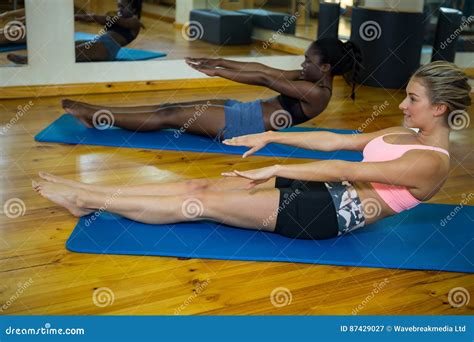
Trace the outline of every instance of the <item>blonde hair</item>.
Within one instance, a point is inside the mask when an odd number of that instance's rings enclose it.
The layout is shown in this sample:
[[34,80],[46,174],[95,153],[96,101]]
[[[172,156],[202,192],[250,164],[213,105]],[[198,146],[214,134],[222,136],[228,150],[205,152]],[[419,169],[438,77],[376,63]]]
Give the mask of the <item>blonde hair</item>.
[[457,110],[464,110],[471,105],[471,100],[470,95],[471,87],[468,82],[468,76],[459,68],[453,64],[445,61],[437,61],[422,66],[413,74],[412,79],[415,78],[423,84],[427,90],[428,96],[432,104],[445,104],[450,112]]

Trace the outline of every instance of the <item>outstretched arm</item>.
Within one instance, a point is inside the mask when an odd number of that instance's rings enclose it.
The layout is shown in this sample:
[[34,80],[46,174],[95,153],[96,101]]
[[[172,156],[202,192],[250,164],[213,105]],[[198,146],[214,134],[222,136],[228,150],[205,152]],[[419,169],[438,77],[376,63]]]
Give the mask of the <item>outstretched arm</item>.
[[313,83],[305,81],[293,81],[286,79],[275,77],[264,72],[260,71],[245,71],[226,69],[222,68],[206,69],[202,68],[198,70],[210,76],[218,76],[241,83],[264,86],[278,92],[298,99],[310,103],[312,99],[320,97],[320,87],[313,84]]
[[442,160],[431,151],[419,150],[410,151],[398,159],[384,162],[350,162],[338,160],[326,160],[300,164],[286,165],[276,165],[269,167],[247,171],[236,171],[223,173],[224,176],[249,178],[254,181],[252,186],[266,181],[270,178],[278,176],[293,179],[312,181],[333,181],[374,182],[407,187],[412,188],[418,188],[433,180],[434,177],[438,177],[443,170],[442,166]]
[[278,167],[277,176],[293,179],[298,179],[312,181],[341,181],[364,182],[374,182],[412,188],[416,188],[423,184],[434,175],[440,172],[441,159],[431,152],[422,150],[410,151],[401,157],[395,160],[380,162],[352,162],[337,160],[331,160],[319,161],[306,164],[286,165]]
[[185,60],[190,66],[199,70],[199,67],[218,67],[232,70],[241,71],[250,71],[248,72],[256,71],[265,73],[271,75],[276,78],[283,78],[291,80],[295,80],[299,79],[301,70],[282,70],[270,67],[260,63],[252,62],[242,62],[234,61],[226,59],[218,58],[194,58],[186,57]]
[[280,93],[297,99],[308,104],[322,104],[322,99],[327,102],[326,93],[321,90],[321,87],[311,82],[299,79],[295,80],[285,78],[280,75],[276,75],[262,71],[249,71],[233,69],[221,68],[214,66],[205,65],[187,60],[188,65],[201,72],[209,76],[218,76],[241,83],[253,85],[264,86]]
[[0,20],[3,19],[8,19],[13,17],[16,18],[20,18],[25,16],[25,8],[21,9],[0,13]]
[[323,151],[351,150],[356,151],[362,151],[369,141],[381,135],[389,133],[401,132],[405,133],[410,131],[401,127],[393,127],[371,133],[355,134],[340,134],[322,131],[308,132],[279,132],[269,131],[262,133],[247,135],[224,140],[223,143],[227,145],[238,146],[245,146],[251,148],[243,156],[244,158],[259,150],[270,143],[278,143],[307,149]]

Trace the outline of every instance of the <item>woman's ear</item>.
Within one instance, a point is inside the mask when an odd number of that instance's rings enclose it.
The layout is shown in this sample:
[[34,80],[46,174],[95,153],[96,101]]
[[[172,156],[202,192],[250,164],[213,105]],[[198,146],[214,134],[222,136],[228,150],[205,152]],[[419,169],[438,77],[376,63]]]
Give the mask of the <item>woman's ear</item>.
[[321,71],[325,73],[330,72],[331,68],[331,65],[327,63],[321,64],[321,68],[320,66]]
[[444,114],[448,114],[449,109],[447,105],[445,104],[435,104],[435,115],[436,117],[446,115]]

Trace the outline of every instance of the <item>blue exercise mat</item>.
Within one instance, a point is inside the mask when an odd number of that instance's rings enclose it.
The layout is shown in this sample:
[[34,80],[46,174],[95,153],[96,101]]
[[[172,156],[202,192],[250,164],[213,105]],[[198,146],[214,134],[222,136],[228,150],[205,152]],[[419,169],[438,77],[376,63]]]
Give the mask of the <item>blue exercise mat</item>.
[[0,52],[8,52],[22,50],[27,48],[26,44],[10,44],[6,45],[0,46]]
[[[115,59],[117,61],[130,61],[147,60],[166,56],[168,54],[161,52],[157,52],[151,51],[141,50],[126,48],[121,48],[118,53]],[[96,35],[81,32],[77,32],[75,35],[75,40],[93,40]]]
[[[178,130],[169,129],[149,132],[133,132],[114,127],[104,130],[86,127],[72,115],[64,114],[50,125],[35,136],[35,140],[42,142],[48,142],[122,147],[195,152],[218,153],[242,155],[249,148],[243,147],[226,145],[207,137],[186,133],[182,133]],[[255,155],[266,156],[319,159],[337,159],[351,161],[362,161],[362,153],[355,151],[341,151],[327,152],[315,151],[278,144],[269,144],[263,149],[255,153]],[[292,127],[283,131],[306,131],[325,130],[300,127]],[[352,134],[356,131],[326,129],[327,131],[346,134]]]
[[[473,232],[474,206],[455,207],[451,205],[433,204],[421,204],[413,209],[385,219],[348,235],[332,239],[314,241],[306,240],[294,240],[271,233],[230,227],[206,221],[165,225],[151,225],[139,223],[104,211],[93,220],[94,213],[80,219],[66,244],[67,249],[74,252],[104,254],[145,255],[234,260],[268,261],[404,269],[448,271],[457,272],[474,273],[474,245]],[[442,226],[443,219],[448,223]],[[447,216],[451,217],[450,221],[446,221]]]
[[[120,61],[130,61],[147,60],[166,56],[167,54],[162,52],[158,52],[125,48],[121,48],[117,55],[115,60]],[[0,52],[8,52],[13,51],[22,50],[27,48],[26,44],[12,44],[0,47]],[[92,40],[97,35],[80,32],[76,32],[75,35],[75,40]]]

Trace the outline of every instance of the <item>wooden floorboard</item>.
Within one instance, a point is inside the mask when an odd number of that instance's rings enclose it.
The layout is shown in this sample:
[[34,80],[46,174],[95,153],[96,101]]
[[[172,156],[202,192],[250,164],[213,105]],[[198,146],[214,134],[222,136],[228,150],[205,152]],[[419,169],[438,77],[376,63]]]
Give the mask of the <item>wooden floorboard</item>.
[[[33,105],[0,138],[0,195],[2,207],[10,198],[20,198],[25,204],[26,210],[23,216],[14,219],[0,214],[0,314],[130,314],[134,315],[157,314],[250,314],[325,314],[351,314],[360,305],[364,304],[358,314],[473,314],[473,301],[459,308],[453,308],[446,297],[452,288],[463,287],[474,295],[474,275],[459,273],[385,269],[285,263],[184,259],[165,257],[125,256],[80,254],[67,251],[64,244],[78,220],[59,207],[37,195],[31,188],[31,181],[37,178],[37,172],[43,170],[90,183],[116,184],[162,182],[199,177],[217,177],[220,173],[234,168],[249,169],[270,165],[276,162],[273,158],[253,157],[244,160],[232,155],[168,152],[139,149],[37,143],[33,136],[62,114],[59,97],[0,100],[0,122],[4,127],[17,115],[18,107],[32,101]],[[306,125],[346,129],[355,129],[362,126],[371,116],[374,107],[388,101],[389,106],[366,127],[370,131],[399,124],[403,121],[398,105],[404,96],[402,92],[366,87],[359,88],[355,104],[347,98],[350,87],[337,78],[331,103],[326,111]],[[187,101],[209,98],[234,98],[242,101],[273,96],[273,92],[263,88],[242,86],[207,89],[193,89],[111,94],[85,94],[74,99],[103,104],[124,105]],[[465,194],[473,190],[473,123],[468,129],[452,133],[452,162],[450,175],[443,189],[429,202],[459,204]],[[292,300],[290,306],[276,307],[270,301],[270,293],[279,286],[291,290]],[[114,292],[113,305],[101,307],[94,304],[92,297],[95,290],[104,287]],[[300,163],[306,160],[280,158],[277,163]],[[384,288],[372,296],[375,286],[385,283]]]

